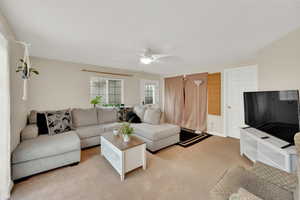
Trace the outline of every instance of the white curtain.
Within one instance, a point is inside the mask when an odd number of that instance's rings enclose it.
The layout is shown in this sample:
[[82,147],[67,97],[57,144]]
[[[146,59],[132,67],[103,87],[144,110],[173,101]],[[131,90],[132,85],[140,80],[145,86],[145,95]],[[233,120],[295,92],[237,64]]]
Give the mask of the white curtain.
[[8,43],[6,39],[0,34],[0,200],[4,200],[9,199],[10,195],[10,189],[12,185],[11,179],[10,168],[10,109],[10,85],[9,72],[8,49]]

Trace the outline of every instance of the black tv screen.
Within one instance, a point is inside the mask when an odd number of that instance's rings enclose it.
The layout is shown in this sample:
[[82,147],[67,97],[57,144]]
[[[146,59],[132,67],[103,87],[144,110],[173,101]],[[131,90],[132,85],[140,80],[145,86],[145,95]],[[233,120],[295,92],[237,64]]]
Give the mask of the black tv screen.
[[288,91],[278,91],[256,92],[245,92],[244,95],[245,121],[246,124],[250,126],[265,132],[269,134],[279,138],[292,144],[294,144],[294,136],[299,130],[299,94],[298,90],[290,90]]

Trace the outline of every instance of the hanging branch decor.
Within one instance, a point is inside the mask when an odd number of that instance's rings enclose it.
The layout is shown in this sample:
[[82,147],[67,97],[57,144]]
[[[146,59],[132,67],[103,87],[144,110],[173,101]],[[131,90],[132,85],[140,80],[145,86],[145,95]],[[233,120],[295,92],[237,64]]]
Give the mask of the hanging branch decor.
[[21,78],[22,78],[24,82],[23,87],[23,95],[22,99],[25,100],[27,100],[28,96],[28,80],[30,80],[32,74],[40,75],[39,74],[39,73],[36,69],[31,67],[31,65],[29,55],[29,49],[28,51],[29,44],[28,44],[24,42],[16,41],[18,43],[23,45],[24,47],[24,55],[23,59],[20,59],[20,61],[16,70],[17,73],[21,73]]

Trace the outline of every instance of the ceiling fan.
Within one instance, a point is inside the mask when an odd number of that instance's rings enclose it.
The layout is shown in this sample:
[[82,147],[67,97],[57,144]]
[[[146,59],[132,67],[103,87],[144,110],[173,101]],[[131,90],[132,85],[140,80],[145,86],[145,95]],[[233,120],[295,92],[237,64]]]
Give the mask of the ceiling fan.
[[161,61],[161,59],[168,57],[172,56],[171,55],[163,54],[157,54],[152,51],[152,50],[148,48],[147,50],[146,48],[142,54],[140,54],[140,63],[144,64],[148,65],[146,64],[156,63]]

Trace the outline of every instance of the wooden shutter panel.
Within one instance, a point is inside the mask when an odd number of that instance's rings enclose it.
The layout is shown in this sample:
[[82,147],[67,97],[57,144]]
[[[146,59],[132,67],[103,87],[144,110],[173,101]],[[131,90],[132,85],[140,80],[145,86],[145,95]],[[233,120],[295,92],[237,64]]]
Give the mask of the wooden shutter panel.
[[221,73],[214,73],[208,75],[208,114],[215,115],[221,115]]

